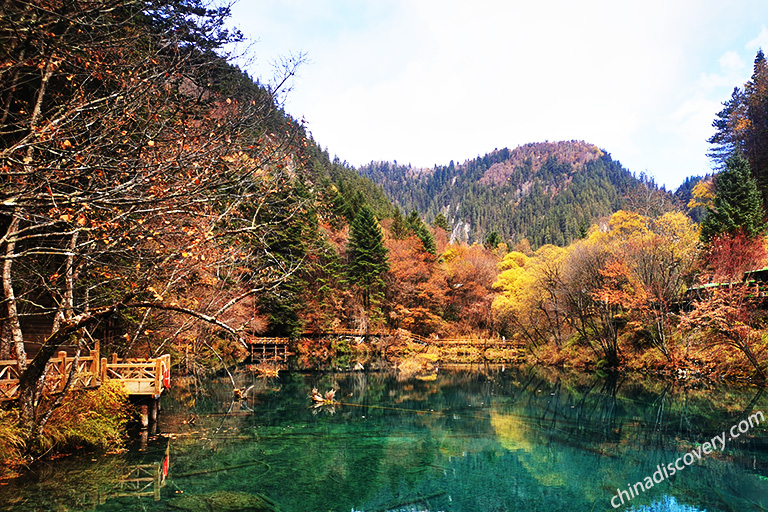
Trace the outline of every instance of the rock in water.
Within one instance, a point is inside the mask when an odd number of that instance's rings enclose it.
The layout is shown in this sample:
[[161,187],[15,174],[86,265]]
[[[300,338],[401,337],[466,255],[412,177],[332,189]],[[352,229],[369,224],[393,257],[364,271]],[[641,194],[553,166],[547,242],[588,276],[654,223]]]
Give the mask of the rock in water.
[[212,493],[185,496],[169,500],[168,505],[174,508],[191,512],[279,512],[279,509],[275,503],[263,495],[232,491],[217,491]]

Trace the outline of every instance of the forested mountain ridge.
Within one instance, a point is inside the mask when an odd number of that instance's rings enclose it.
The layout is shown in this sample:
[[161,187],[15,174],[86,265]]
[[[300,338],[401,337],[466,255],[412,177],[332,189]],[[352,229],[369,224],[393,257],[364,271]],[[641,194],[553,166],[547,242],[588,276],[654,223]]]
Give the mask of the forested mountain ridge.
[[500,149],[461,164],[451,163],[429,169],[420,169],[388,162],[373,162],[359,169],[360,174],[379,184],[393,202],[405,211],[417,210],[430,220],[443,213],[451,225],[453,239],[468,242],[483,241],[495,230],[503,240],[514,243],[527,239],[533,247],[549,243],[562,246],[583,235],[591,223],[626,206],[627,197],[639,195],[631,193],[641,188],[667,204],[674,199],[648,179],[636,177],[608,154],[595,146],[582,141],[562,141],[525,144],[514,149]]

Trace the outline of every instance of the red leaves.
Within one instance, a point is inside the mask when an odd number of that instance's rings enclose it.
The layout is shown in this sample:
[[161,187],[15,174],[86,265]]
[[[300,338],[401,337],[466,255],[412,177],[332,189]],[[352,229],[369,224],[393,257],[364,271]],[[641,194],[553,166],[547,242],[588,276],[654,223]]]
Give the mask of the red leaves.
[[706,249],[705,262],[707,269],[705,277],[715,282],[741,280],[743,274],[747,271],[760,269],[765,265],[768,256],[763,239],[759,237],[750,239],[743,232],[735,235],[722,234],[716,237],[709,243]]

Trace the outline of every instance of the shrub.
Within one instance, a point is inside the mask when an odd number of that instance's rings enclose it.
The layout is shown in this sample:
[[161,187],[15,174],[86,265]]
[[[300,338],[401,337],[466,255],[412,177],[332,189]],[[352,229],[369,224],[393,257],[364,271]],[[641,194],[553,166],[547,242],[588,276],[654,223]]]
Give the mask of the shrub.
[[21,462],[26,445],[24,437],[18,426],[18,410],[12,410],[6,411],[0,410],[0,477],[6,476],[11,467],[18,466]]
[[125,429],[128,418],[127,395],[121,383],[109,380],[97,389],[75,392],[58,408],[54,411],[38,439],[39,447],[46,450],[56,447],[60,450],[68,448],[89,447],[104,449],[122,448],[123,444]]

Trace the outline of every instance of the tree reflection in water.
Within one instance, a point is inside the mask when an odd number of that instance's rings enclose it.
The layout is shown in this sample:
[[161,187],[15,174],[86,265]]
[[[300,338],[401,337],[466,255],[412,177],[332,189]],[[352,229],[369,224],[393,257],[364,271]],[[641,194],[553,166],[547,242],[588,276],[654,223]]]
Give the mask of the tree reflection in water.
[[[653,473],[657,465],[674,460],[701,440],[708,439],[750,411],[768,409],[762,394],[753,388],[695,385],[623,375],[598,376],[533,368],[505,369],[482,366],[468,370],[442,368],[434,380],[403,379],[387,373],[285,373],[277,379],[262,380],[247,373],[236,373],[238,387],[254,386],[245,400],[233,406],[230,380],[197,381],[175,388],[164,400],[159,429],[170,442],[170,471],[155,510],[160,510],[179,494],[209,496],[221,491],[266,496],[284,511],[333,510],[419,510],[465,512],[493,510],[552,511],[611,510],[610,499],[620,489]],[[729,445],[725,453],[716,452],[637,497],[620,509],[637,511],[760,511],[768,508],[768,445],[765,441],[766,428],[762,426]],[[315,408],[308,395],[312,389],[337,389],[333,412]],[[55,474],[49,488],[19,483],[14,487],[30,504],[54,489]],[[130,503],[124,499],[105,502],[97,510],[141,510],[148,505],[139,498]],[[68,506],[60,491],[48,504]],[[82,460],[81,475],[89,471],[89,460]],[[6,489],[0,488],[0,503]]]

